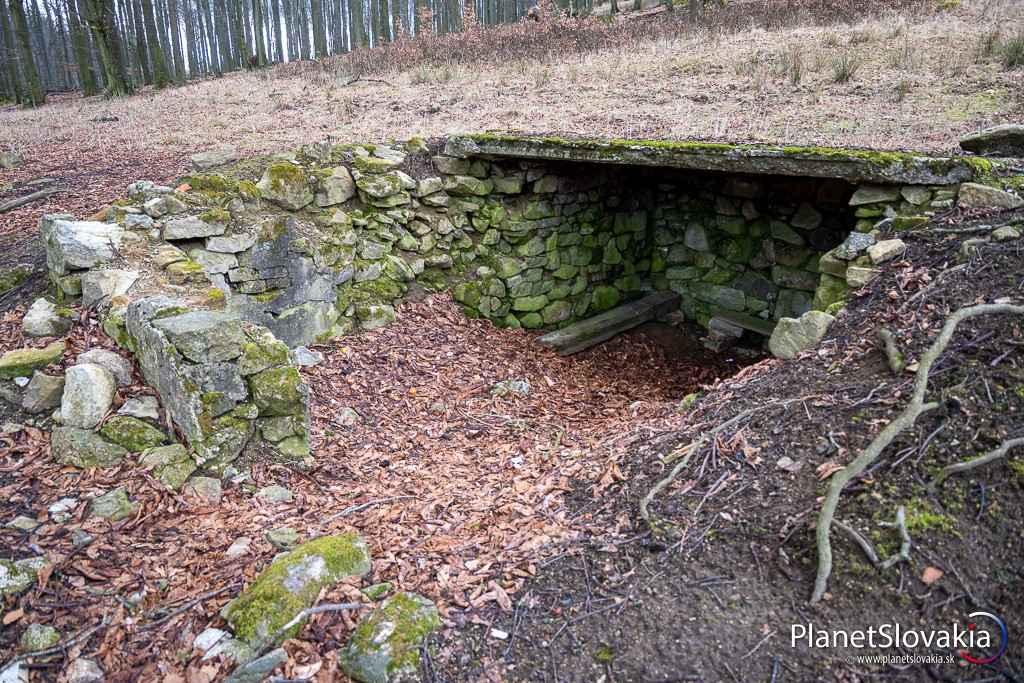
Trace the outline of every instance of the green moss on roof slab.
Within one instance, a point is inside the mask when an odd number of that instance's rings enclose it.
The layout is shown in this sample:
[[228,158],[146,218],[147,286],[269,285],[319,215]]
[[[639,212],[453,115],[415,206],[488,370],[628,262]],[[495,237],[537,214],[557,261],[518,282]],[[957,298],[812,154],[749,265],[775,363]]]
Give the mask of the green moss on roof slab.
[[878,150],[817,146],[803,146],[675,140],[612,139],[543,135],[521,135],[497,133],[481,133],[449,138],[446,154],[465,157],[510,158],[590,162],[662,167],[735,173],[835,178],[856,182],[869,182],[895,184],[950,184],[973,180],[979,171],[975,159],[968,157],[940,157],[923,152]]

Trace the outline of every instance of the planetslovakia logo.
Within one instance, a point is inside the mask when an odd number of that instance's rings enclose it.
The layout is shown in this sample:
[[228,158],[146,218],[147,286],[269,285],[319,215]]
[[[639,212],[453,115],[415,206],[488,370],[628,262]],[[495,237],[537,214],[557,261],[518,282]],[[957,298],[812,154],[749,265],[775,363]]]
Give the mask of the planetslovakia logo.
[[[1006,651],[1008,644],[1008,634],[1006,625],[1000,617],[991,613],[979,611],[968,614],[971,619],[982,617],[993,621],[998,628],[1000,633],[1000,641],[997,649],[995,653],[986,657],[979,657],[974,655],[969,651],[965,649],[960,651],[961,658],[970,663],[980,665],[988,665],[1000,659]],[[968,629],[972,631],[976,630],[977,624],[971,621],[968,625]]]
[[[880,654],[854,656],[857,661],[913,663],[920,660],[932,663],[953,663],[958,656],[962,661],[977,665],[989,665],[1000,659],[1008,648],[1008,632],[1005,622],[997,615],[982,611],[969,613],[967,624],[952,622],[949,627],[930,630],[907,628],[897,623],[885,623],[860,630],[829,630],[818,627],[813,623],[791,625],[791,647],[802,644],[811,649],[824,649],[883,650]],[[925,648],[930,652],[920,653],[918,648]],[[896,648],[898,653],[884,652]],[[939,655],[936,650],[948,653]]]

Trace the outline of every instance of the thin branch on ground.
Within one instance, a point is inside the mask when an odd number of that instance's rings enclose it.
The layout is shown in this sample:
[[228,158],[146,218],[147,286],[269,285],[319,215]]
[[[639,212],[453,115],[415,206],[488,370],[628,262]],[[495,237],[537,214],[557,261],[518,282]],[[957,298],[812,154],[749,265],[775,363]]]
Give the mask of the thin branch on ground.
[[885,327],[879,329],[878,335],[884,346],[884,351],[886,355],[889,366],[894,375],[898,376],[906,368],[906,361],[903,355],[899,350],[896,341],[894,333]]
[[92,634],[107,626],[109,622],[109,616],[105,615],[99,623],[80,632],[55,646],[42,650],[24,653],[16,656],[1,666],[0,671],[6,671],[9,667],[18,662],[28,659],[34,659],[56,654],[62,654],[72,647],[80,643],[87,641]]
[[761,411],[775,407],[783,407],[805,399],[804,397],[773,402],[745,410],[718,426],[701,434],[699,438],[676,452],[685,455],[676,464],[667,476],[656,483],[641,500],[639,504],[639,512],[641,517],[651,530],[653,534],[657,537],[665,534],[664,524],[650,514],[649,507],[655,496],[667,487],[689,463],[694,453],[698,452],[712,438],[719,433]]
[[950,465],[943,468],[928,486],[929,492],[934,493],[949,476],[982,467],[1002,458],[1013,448],[1024,446],[1024,437],[1005,440],[1000,446],[977,458]]
[[0,204],[0,213],[4,213],[19,207],[45,198],[63,191],[63,187],[53,187],[37,191],[27,195],[10,200]]
[[362,603],[329,603],[301,610],[298,614],[263,641],[255,650],[256,656],[260,656],[292,628],[311,616],[322,613],[359,610],[367,606]]
[[830,538],[830,531],[841,493],[848,483],[874,462],[899,434],[914,424],[919,416],[938,407],[940,403],[924,401],[932,366],[949,344],[958,325],[964,320],[983,315],[1009,314],[1024,315],[1024,306],[1008,304],[981,304],[958,309],[947,318],[937,338],[921,357],[918,369],[915,374],[913,394],[910,401],[903,411],[892,420],[853,461],[831,477],[829,488],[821,509],[816,530],[818,558],[817,576],[810,601],[813,605],[823,599],[832,567],[832,552]]
[[218,589],[209,591],[189,600],[184,604],[179,607],[147,624],[140,627],[140,631],[150,630],[189,610],[193,607],[213,597],[215,597],[238,587],[238,584],[229,584]]
[[350,515],[380,504],[385,504],[398,501],[415,499],[415,496],[404,495],[370,501],[360,504],[350,506],[324,520],[324,524],[328,523],[342,517]]
[[342,83],[341,83],[339,87],[346,87],[361,82],[367,82],[383,84],[387,85],[391,87],[396,87],[395,85],[386,80],[382,79],[358,76]]
[[968,264],[964,263],[959,265],[948,268],[938,273],[931,283],[917,292],[903,303],[898,311],[898,313],[907,309],[911,304],[925,296],[937,287],[940,282],[949,276],[962,271],[966,269]]

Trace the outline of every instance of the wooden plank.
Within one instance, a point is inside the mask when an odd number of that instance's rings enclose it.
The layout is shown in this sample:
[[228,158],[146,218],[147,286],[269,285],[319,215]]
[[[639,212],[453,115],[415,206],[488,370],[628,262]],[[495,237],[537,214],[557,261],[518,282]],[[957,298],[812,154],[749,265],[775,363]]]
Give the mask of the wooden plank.
[[620,333],[661,316],[678,308],[680,304],[680,296],[674,292],[666,291],[653,293],[642,298],[591,317],[562,329],[544,335],[537,340],[540,344],[554,349],[561,355],[571,355],[607,340]]
[[719,318],[742,328],[765,336],[770,337],[776,325],[775,321],[767,320],[734,311],[720,310],[715,312],[715,318]]

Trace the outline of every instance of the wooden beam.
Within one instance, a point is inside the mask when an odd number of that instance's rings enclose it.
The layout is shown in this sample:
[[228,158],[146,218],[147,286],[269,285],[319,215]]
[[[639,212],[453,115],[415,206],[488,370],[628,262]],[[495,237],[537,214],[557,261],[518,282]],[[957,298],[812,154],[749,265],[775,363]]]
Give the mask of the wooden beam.
[[537,340],[540,344],[556,350],[560,355],[571,355],[607,340],[622,332],[666,314],[678,308],[680,304],[680,295],[670,291],[652,293],[642,298],[586,319],[564,328],[544,335]]
[[776,325],[775,321],[767,320],[734,311],[720,310],[715,312],[713,319],[717,318],[749,331],[757,333],[767,337],[770,337]]

